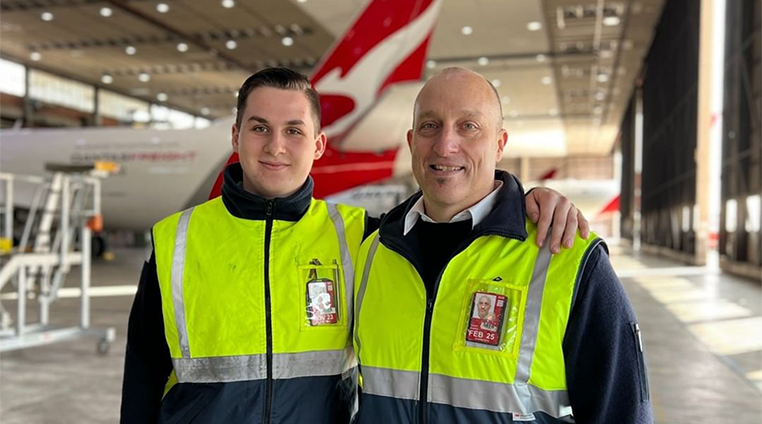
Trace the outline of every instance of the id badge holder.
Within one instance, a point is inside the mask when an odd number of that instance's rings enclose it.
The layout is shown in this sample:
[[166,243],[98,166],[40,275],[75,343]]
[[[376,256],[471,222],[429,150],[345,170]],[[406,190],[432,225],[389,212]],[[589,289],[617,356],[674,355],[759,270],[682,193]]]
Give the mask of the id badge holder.
[[338,270],[337,265],[322,265],[317,259],[313,259],[308,267],[301,267],[303,271],[302,276],[306,271],[307,280],[304,285],[305,310],[305,326],[312,328],[337,325],[340,321],[340,290],[338,282]]
[[525,305],[527,287],[520,286],[508,283],[498,277],[494,279],[469,280],[461,309],[460,329],[454,348],[458,350],[472,350],[484,353],[517,356]]

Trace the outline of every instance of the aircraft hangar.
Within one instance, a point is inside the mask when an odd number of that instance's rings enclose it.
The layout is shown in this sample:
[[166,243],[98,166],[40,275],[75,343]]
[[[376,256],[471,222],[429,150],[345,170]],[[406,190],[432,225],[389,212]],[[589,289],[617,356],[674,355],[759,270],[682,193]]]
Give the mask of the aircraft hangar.
[[[186,211],[220,194],[221,171],[238,159],[230,156],[241,132],[239,90],[250,74],[280,66],[306,75],[319,96],[326,150],[311,166],[314,198],[365,208],[369,216],[382,216],[420,190],[409,142],[416,98],[428,80],[456,66],[478,72],[494,87],[507,139],[497,168],[513,173],[525,190],[547,187],[567,196],[607,245],[609,259],[637,317],[632,333],[642,361],[637,385],[653,420],[607,419],[589,422],[636,423],[762,423],[762,0],[9,0],[0,1],[0,423],[199,422],[236,422],[197,417],[198,407],[184,417],[165,409],[152,420],[136,420],[124,396],[127,342],[143,337],[135,316],[143,299],[137,283],[156,265],[154,224],[175,212]],[[570,389],[570,415],[543,421],[539,412],[499,401],[495,422],[588,422],[574,416],[575,393]],[[252,283],[267,298],[268,337],[273,338],[269,298],[274,279]],[[177,305],[163,297],[164,319],[147,327],[164,329]],[[484,421],[432,419],[422,412],[415,422],[467,423]],[[352,307],[334,317],[349,330]],[[312,286],[318,271],[308,277],[306,303],[309,316]],[[153,405],[158,409],[174,387],[169,383]],[[261,422],[299,422],[265,414]],[[423,406],[436,402],[416,394],[412,401]],[[369,278],[354,267],[356,287]],[[352,305],[352,284],[339,293]],[[292,298],[304,311],[305,292]],[[497,338],[508,337],[501,320]],[[244,174],[240,189],[251,191]],[[271,101],[269,109],[289,106]],[[601,411],[613,401],[600,399]]]

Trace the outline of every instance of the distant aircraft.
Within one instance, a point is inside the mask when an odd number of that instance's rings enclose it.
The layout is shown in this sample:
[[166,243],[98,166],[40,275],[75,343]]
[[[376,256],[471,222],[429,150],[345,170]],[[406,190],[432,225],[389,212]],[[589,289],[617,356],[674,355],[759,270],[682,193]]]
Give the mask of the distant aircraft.
[[[396,161],[408,159],[398,157],[397,150],[403,145],[413,109],[402,115],[394,110],[397,104],[389,100],[390,93],[411,105],[410,93],[418,92],[429,41],[435,25],[442,0],[372,0],[315,69],[311,81],[320,94],[323,115],[322,124],[329,140],[325,154],[314,166],[312,175],[316,182],[315,196],[320,198],[392,176]],[[0,171],[19,174],[42,174],[47,162],[90,163],[97,160],[110,160],[119,164],[121,172],[102,183],[102,210],[105,228],[145,231],[164,216],[206,200],[212,187],[219,193],[218,173],[224,164],[238,159],[231,156],[231,129],[234,117],[215,121],[205,129],[168,130],[120,128],[46,129],[20,129],[4,131],[0,135]],[[31,204],[32,191],[16,188],[15,198],[20,205]],[[360,125],[366,118],[380,121],[373,125]],[[380,137],[385,140],[382,147],[372,141]],[[382,131],[373,135],[380,123]]]

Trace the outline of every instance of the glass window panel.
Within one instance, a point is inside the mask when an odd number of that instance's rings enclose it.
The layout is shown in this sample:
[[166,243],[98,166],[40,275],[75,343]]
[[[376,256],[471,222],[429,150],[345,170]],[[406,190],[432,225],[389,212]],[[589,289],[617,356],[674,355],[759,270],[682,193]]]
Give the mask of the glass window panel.
[[4,92],[13,95],[21,97],[25,96],[25,69],[23,65],[2,59],[0,59],[0,75],[4,76],[0,80],[0,92]]
[[32,69],[29,73],[29,97],[48,103],[60,105],[86,112],[92,113],[94,110],[95,88],[86,84],[63,78],[37,70]]

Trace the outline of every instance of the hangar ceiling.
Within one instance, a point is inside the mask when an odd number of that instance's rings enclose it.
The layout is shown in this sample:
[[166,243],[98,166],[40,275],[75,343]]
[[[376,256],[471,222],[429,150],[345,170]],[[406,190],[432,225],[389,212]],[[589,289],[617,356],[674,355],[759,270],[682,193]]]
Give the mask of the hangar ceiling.
[[[0,56],[70,78],[209,118],[231,115],[237,88],[251,72],[266,66],[289,66],[307,74],[362,9],[366,0],[3,0],[0,4]],[[660,13],[663,0],[588,1],[583,3],[567,0],[517,1],[495,0],[444,1],[429,53],[426,75],[448,66],[465,66],[482,73],[499,87],[507,127],[512,134],[513,156],[522,156],[521,148],[546,149],[545,155],[604,155],[610,153],[622,115]]]

